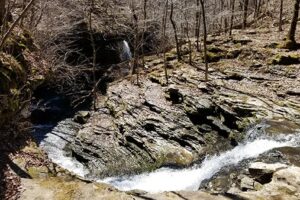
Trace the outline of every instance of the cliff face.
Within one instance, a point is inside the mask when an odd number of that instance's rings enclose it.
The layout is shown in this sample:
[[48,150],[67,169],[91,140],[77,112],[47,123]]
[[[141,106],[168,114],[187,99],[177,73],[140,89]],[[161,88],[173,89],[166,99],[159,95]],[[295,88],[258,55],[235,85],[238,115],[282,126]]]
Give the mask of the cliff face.
[[33,91],[39,85],[43,82],[45,76],[48,72],[44,61],[40,58],[38,50],[28,32],[24,30],[16,28],[6,42],[0,53],[0,153],[0,199],[17,199],[19,192],[18,187],[20,184],[20,178],[11,170],[13,167],[10,156],[17,152],[25,146],[30,137],[28,131],[30,127],[28,118],[30,117],[29,107]]
[[17,113],[18,113],[26,107],[30,101],[31,95],[36,87],[42,82],[46,73],[45,65],[38,55],[37,48],[33,42],[33,40],[28,32],[20,29],[17,29],[6,42],[3,50],[0,54],[0,127],[10,121],[11,119],[16,118]]

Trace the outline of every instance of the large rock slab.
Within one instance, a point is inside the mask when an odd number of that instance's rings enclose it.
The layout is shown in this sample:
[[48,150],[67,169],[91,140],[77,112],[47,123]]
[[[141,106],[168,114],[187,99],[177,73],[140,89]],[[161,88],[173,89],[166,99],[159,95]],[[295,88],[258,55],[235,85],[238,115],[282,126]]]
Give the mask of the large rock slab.
[[[206,84],[203,80],[203,73],[194,67],[173,61],[168,64],[173,67],[170,76],[169,85],[166,84],[163,70],[159,66],[151,72],[141,76],[139,86],[127,78],[111,83],[105,96],[100,96],[97,100],[97,110],[89,113],[90,117],[79,121],[76,116],[75,121],[81,123],[78,131],[69,135],[73,139],[68,139],[67,149],[71,156],[88,168],[91,176],[103,177],[138,173],[155,169],[162,166],[168,166],[185,167],[204,158],[208,154],[214,154],[231,148],[243,139],[245,130],[249,125],[258,122],[263,119],[281,118],[291,121],[298,121],[300,117],[300,106],[298,102],[291,100],[276,99],[277,95],[266,87],[246,79],[241,81],[226,79],[226,73],[212,72],[212,77],[219,77]],[[266,94],[271,96],[261,95],[260,93]]]
[[272,164],[268,164],[260,162],[254,162],[256,163],[252,163],[249,167],[249,171],[252,176],[258,176],[268,174],[272,174],[277,171],[281,169],[287,168],[287,165],[279,163]]

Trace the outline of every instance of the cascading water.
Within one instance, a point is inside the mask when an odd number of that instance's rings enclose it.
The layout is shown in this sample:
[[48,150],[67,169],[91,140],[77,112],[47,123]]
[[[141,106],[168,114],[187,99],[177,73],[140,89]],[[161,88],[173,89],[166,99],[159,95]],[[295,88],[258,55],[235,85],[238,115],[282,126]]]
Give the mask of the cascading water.
[[109,178],[99,181],[110,184],[123,191],[127,191],[137,189],[146,191],[151,193],[155,193],[167,191],[181,191],[183,190],[194,191],[198,190],[202,181],[210,178],[224,167],[237,164],[245,159],[254,158],[265,152],[275,148],[290,146],[296,146],[297,143],[294,137],[290,136],[288,140],[276,141],[269,139],[257,139],[253,141],[242,144],[229,151],[225,152],[221,154],[206,158],[203,162],[201,166],[196,166],[192,168],[188,169],[177,170],[166,168],[159,169],[151,173],[128,177],[123,177]]
[[[300,134],[280,135],[276,137],[270,137],[265,135],[264,132],[265,124],[259,124],[248,131],[246,135],[246,140],[231,150],[224,152],[219,155],[209,156],[199,165],[184,169],[177,170],[179,169],[162,168],[150,173],[145,173],[140,175],[119,177],[113,177],[94,181],[106,183],[110,184],[123,191],[138,189],[153,193],[156,193],[166,191],[180,191],[184,190],[193,191],[198,190],[201,182],[212,177],[223,168],[229,166],[236,165],[242,161],[248,159],[258,157],[259,155],[275,148],[286,147],[300,147]],[[48,154],[50,159],[62,167],[82,177],[88,174],[89,172],[84,165],[80,163],[75,159],[69,157],[65,151],[65,147],[71,134],[65,129],[66,134],[57,134],[55,128],[52,132],[47,134],[41,145]]]
[[61,137],[61,136],[54,134],[49,134],[47,137],[40,145],[47,153],[49,158],[55,163],[65,169],[66,169],[71,172],[78,175],[78,176],[83,177],[87,175],[89,171],[85,168],[83,164],[79,162],[75,159],[67,155],[66,154],[66,153],[62,147],[66,146],[68,142]]
[[122,41],[121,54],[121,60],[124,61],[130,60],[132,57],[132,55],[128,42],[125,40]]
[[[55,163],[61,167],[81,177],[83,177],[87,175],[89,171],[85,167],[82,163],[78,162],[77,160],[70,156],[68,154],[66,150],[67,145],[74,140],[74,132],[71,127],[67,126],[69,125],[76,129],[76,124],[72,123],[72,119],[67,119],[56,125],[52,124],[37,125],[34,127],[34,131],[33,135],[37,138],[40,143],[40,147],[45,151],[50,159]],[[64,127],[69,127],[65,129]],[[47,131],[47,134],[44,132]]]

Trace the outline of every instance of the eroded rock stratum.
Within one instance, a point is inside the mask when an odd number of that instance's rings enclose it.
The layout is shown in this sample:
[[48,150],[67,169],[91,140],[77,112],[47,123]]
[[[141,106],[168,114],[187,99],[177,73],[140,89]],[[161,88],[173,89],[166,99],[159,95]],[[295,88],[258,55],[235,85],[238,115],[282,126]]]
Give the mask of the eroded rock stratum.
[[[166,165],[184,167],[203,159],[205,155],[222,151],[230,148],[243,139],[245,128],[262,120],[274,119],[279,121],[286,120],[299,126],[300,114],[300,106],[297,95],[281,98],[284,89],[279,89],[280,77],[269,74],[270,78],[266,80],[255,79],[251,78],[252,74],[245,68],[230,68],[224,72],[217,71],[213,66],[211,72],[211,81],[205,84],[202,70],[176,61],[170,61],[170,76],[169,85],[166,85],[161,65],[158,61],[149,73],[141,76],[139,85],[133,84],[129,78],[115,82],[110,85],[106,95],[98,98],[97,111],[91,112],[91,116],[75,130],[70,134],[64,136],[69,142],[67,149],[77,160],[85,164],[92,174],[100,177],[129,174],[147,171]],[[281,87],[287,87],[292,83],[295,87],[299,86],[299,80],[283,78]],[[68,132],[62,122],[61,126],[56,127],[55,132]],[[243,74],[243,80],[231,78],[234,73]],[[256,73],[256,77],[264,75],[263,73]]]

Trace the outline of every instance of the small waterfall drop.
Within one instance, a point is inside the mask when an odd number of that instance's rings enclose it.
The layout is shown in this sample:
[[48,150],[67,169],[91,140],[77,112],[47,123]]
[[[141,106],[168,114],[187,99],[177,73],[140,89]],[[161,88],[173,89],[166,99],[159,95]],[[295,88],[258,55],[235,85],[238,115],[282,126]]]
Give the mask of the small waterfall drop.
[[[143,190],[152,193],[157,193],[167,191],[180,191],[184,190],[189,191],[194,191],[198,190],[200,185],[204,180],[212,178],[217,173],[225,167],[227,167],[239,164],[241,161],[257,157],[266,152],[275,148],[286,147],[300,147],[300,133],[298,130],[298,134],[284,134],[271,137],[264,134],[264,124],[260,124],[247,131],[245,141],[234,148],[218,155],[209,156],[200,164],[189,168],[181,169],[162,168],[158,169],[153,172],[133,176],[113,177],[102,179],[97,179],[96,177],[92,180],[95,181],[110,184],[123,191],[136,190],[134,189]],[[68,154],[66,150],[67,144],[72,142],[72,138],[71,135],[77,133],[64,128],[65,124],[71,123],[71,119],[60,123],[53,130],[47,134],[41,143],[41,146],[47,153],[50,159],[55,163],[69,171],[81,177],[86,177],[87,175],[91,175],[89,170],[81,163]]]
[[[81,177],[85,177],[90,171],[81,163],[75,159],[71,156],[69,154],[66,149],[69,143],[71,143],[73,137],[70,136],[74,133],[67,128],[63,128],[69,123],[73,123],[71,119],[66,119],[65,121],[61,122],[55,127],[52,125],[41,125],[35,126],[35,131],[34,135],[39,135],[39,132],[44,132],[45,130],[49,131],[44,137],[39,146],[46,152],[50,160],[55,163],[59,166]],[[50,132],[49,130],[50,127]]]
[[192,168],[178,170],[166,168],[162,168],[150,173],[143,174],[130,177],[121,177],[109,178],[99,181],[110,184],[123,191],[136,190],[143,190],[152,193],[157,193],[167,191],[181,191],[183,190],[194,191],[198,190],[201,183],[203,181],[210,178],[224,167],[232,165],[236,165],[240,162],[246,159],[254,158],[265,152],[276,148],[288,146],[292,147],[297,146],[297,142],[300,141],[300,136],[290,135],[285,135],[284,137],[277,140],[269,139],[257,139],[240,145],[231,150],[224,152],[219,155],[216,155],[206,158],[200,166],[196,166]]
[[121,60],[124,61],[130,60],[132,57],[132,55],[128,42],[125,40],[122,41],[121,54]]

